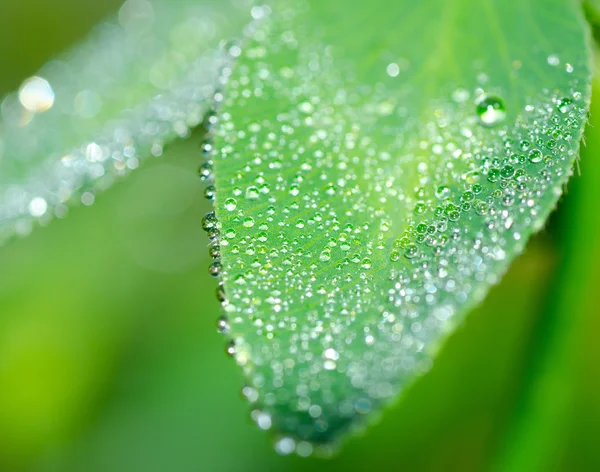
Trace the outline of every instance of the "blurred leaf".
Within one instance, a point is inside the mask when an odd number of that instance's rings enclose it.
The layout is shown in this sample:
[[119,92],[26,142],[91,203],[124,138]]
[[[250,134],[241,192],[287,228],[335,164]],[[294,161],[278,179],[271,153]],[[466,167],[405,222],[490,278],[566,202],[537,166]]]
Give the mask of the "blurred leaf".
[[583,0],[583,5],[586,12],[589,20],[593,23],[597,23],[600,19],[600,0]]
[[19,91],[5,97],[1,106],[0,141],[0,244],[14,234],[28,234],[36,220],[44,224],[56,216],[65,217],[68,204],[79,202],[89,206],[94,200],[96,193],[106,188],[118,177],[138,167],[141,159],[151,155],[161,155],[165,144],[177,136],[187,136],[190,129],[202,121],[222,74],[231,60],[220,42],[240,34],[250,18],[248,2],[233,0],[176,1],[156,0],[128,0],[121,8],[117,17],[97,27],[86,41],[44,66],[35,76],[24,81]]
[[[160,370],[170,356],[182,352],[169,343],[171,330],[180,336],[172,344],[202,344],[214,331],[215,307],[208,306],[204,317],[197,304],[198,286],[206,285],[205,298],[215,291],[199,278],[207,263],[198,216],[206,211],[197,177],[197,143],[182,140],[168,149],[169,163],[153,160],[89,208],[76,208],[69,219],[35,232],[30,238],[12,241],[0,251],[0,264],[4,269],[0,275],[0,464],[0,470],[29,470],[30,463],[52,459],[57,448],[69,445],[104,418],[106,400],[127,395],[128,387],[120,388],[122,380],[135,383],[136,379]],[[146,343],[145,338],[156,332],[151,338],[158,347],[148,354],[151,366],[145,373],[139,346]],[[156,379],[155,391],[174,373],[170,371]],[[198,365],[200,357],[196,351],[185,362]],[[145,391],[135,398],[137,403],[151,393]],[[179,327],[189,321],[193,329]],[[218,349],[218,341],[207,345]]]
[[484,297],[534,231],[543,226],[573,168],[590,98],[587,30],[576,2],[530,0],[519,2],[369,2],[349,8],[346,2],[276,0],[254,12],[265,17],[247,40],[227,88],[213,143],[205,146],[215,154],[204,169],[207,178],[215,168],[216,213],[207,215],[203,224],[215,244],[212,272],[222,278],[226,316],[220,324],[233,340],[229,350],[246,375],[245,394],[254,405],[252,417],[262,429],[273,429],[279,436],[276,448],[281,453],[311,454],[315,443],[325,451],[344,434],[392,400],[417,376],[428,370],[439,347],[467,311]]

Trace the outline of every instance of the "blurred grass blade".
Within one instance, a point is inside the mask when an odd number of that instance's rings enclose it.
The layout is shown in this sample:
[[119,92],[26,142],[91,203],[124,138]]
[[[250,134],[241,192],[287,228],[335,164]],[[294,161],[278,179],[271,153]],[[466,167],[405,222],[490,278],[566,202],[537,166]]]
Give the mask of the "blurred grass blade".
[[587,29],[578,3],[564,0],[392,2],[381,0],[363,3],[275,0],[259,10],[264,20],[248,39],[228,84],[215,132],[214,153],[204,175],[215,174],[216,212],[205,217],[204,226],[214,241],[212,273],[221,277],[225,314],[219,325],[232,338],[229,351],[243,369],[247,382],[244,393],[253,404],[252,416],[261,428],[276,431],[278,452],[308,455],[316,448],[328,452],[344,433],[360,426],[429,367],[443,341],[473,305],[481,300],[553,209],[572,170],[591,97]]
[[590,22],[594,25],[600,23],[600,0],[583,0],[582,4],[587,17]]
[[5,97],[1,103],[0,130],[0,243],[15,233],[28,234],[35,220],[45,223],[55,216],[64,217],[69,203],[91,204],[96,193],[108,187],[114,179],[137,167],[141,159],[149,155],[162,155],[164,144],[178,136],[186,136],[190,129],[201,122],[219,82],[222,71],[231,60],[221,42],[242,35],[243,27],[250,21],[249,4],[244,0],[182,0],[175,2],[164,0],[127,0],[115,18],[97,27],[86,41],[44,66],[36,76],[24,81],[19,91]]

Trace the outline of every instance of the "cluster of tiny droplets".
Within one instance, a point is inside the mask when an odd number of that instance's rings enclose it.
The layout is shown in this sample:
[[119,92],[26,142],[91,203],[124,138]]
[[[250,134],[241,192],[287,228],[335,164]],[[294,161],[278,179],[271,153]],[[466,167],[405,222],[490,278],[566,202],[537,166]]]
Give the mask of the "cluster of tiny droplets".
[[107,188],[117,178],[138,167],[142,158],[150,155],[161,156],[165,144],[173,138],[189,136],[190,129],[202,122],[222,70],[231,59],[219,47],[222,37],[239,35],[249,18],[249,1],[230,0],[213,3],[183,0],[175,6],[168,0],[126,0],[116,18],[97,27],[85,42],[44,66],[37,75],[24,81],[19,91],[8,95],[0,103],[0,243],[14,235],[27,235],[36,221],[45,224],[55,217],[65,217],[68,205],[74,202],[91,205],[97,193]]
[[[366,415],[397,396],[411,378],[428,370],[440,341],[504,271],[510,257],[521,251],[525,240],[544,223],[572,169],[585,119],[585,100],[574,78],[568,95],[544,90],[532,98],[509,127],[505,122],[508,111],[502,97],[484,91],[487,78],[481,73],[475,90],[456,88],[429,106],[432,119],[424,125],[408,117],[398,128],[397,118],[387,119],[402,105],[392,101],[385,87],[357,87],[348,71],[338,71],[328,48],[320,44],[300,45],[293,26],[280,29],[265,21],[244,47],[235,74],[229,79],[213,141],[203,147],[210,156],[200,174],[211,181],[216,166],[216,210],[206,215],[203,223],[211,241],[211,273],[220,279],[218,295],[226,314],[218,322],[219,330],[232,338],[227,351],[244,370],[248,383],[242,392],[253,406],[251,416],[261,429],[278,431],[276,450],[282,454],[330,453],[341,430],[362,427]],[[248,100],[276,102],[272,117],[256,119],[244,109]],[[547,67],[562,67],[563,74],[571,74],[574,67],[551,55]],[[287,53],[299,55],[295,66],[276,62]],[[386,67],[388,77],[398,77],[400,66],[394,62]],[[254,16],[268,16],[270,9],[254,7]],[[206,197],[215,198],[212,183]],[[369,137],[378,131],[380,142]]]
[[[209,201],[214,202],[216,195],[216,188],[214,184],[213,159],[214,150],[213,145],[214,134],[218,120],[218,110],[223,100],[223,91],[232,73],[231,62],[238,58],[242,51],[240,46],[236,41],[223,45],[224,55],[231,60],[220,72],[217,90],[213,97],[213,107],[206,119],[205,132],[201,146],[203,161],[198,170],[199,177],[205,183],[204,196]],[[202,220],[202,227],[209,239],[209,254],[211,261],[209,268],[209,274],[219,280],[216,292],[217,299],[222,303],[226,303],[224,283],[220,278],[222,266],[221,261],[220,226],[213,210],[204,216]],[[243,36],[251,37],[258,28],[266,12],[262,7],[254,7],[251,11],[252,21],[245,27]],[[228,334],[229,328],[227,317],[223,315],[217,321],[217,331],[222,334]],[[227,347],[226,353],[233,356],[233,340]]]

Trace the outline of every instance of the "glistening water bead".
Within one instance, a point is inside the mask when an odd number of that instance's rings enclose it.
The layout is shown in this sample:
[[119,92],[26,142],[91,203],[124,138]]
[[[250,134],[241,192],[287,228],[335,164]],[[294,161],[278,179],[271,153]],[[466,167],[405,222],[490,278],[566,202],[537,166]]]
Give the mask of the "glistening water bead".
[[503,122],[506,117],[506,110],[504,102],[500,97],[492,95],[484,95],[478,99],[476,103],[476,112],[481,124],[485,126],[495,126]]

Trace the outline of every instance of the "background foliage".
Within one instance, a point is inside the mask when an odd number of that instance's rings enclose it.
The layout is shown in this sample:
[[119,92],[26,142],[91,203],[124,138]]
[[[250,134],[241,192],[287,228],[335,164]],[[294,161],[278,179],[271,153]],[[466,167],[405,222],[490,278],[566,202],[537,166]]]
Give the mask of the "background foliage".
[[[503,280],[451,340],[432,370],[362,438],[352,439],[333,461],[276,457],[266,436],[247,420],[247,406],[239,393],[242,382],[234,365],[224,354],[224,339],[214,331],[219,309],[214,293],[215,283],[207,273],[208,257],[199,219],[208,210],[197,175],[200,135],[170,147],[163,158],[151,159],[138,171],[97,200],[91,208],[74,208],[69,218],[34,232],[29,238],[12,242],[0,251],[0,470],[68,471],[261,470],[364,470],[368,467],[395,470],[597,470],[600,466],[597,438],[600,431],[600,349],[595,341],[599,328],[596,288],[600,273],[600,217],[595,209],[600,178],[600,136],[596,119],[600,105],[592,109],[592,121],[581,160],[581,175],[573,178],[559,208],[546,229],[534,239]],[[100,18],[118,8],[120,1],[27,0],[0,3],[0,95],[14,89],[52,55],[85,34]]]

